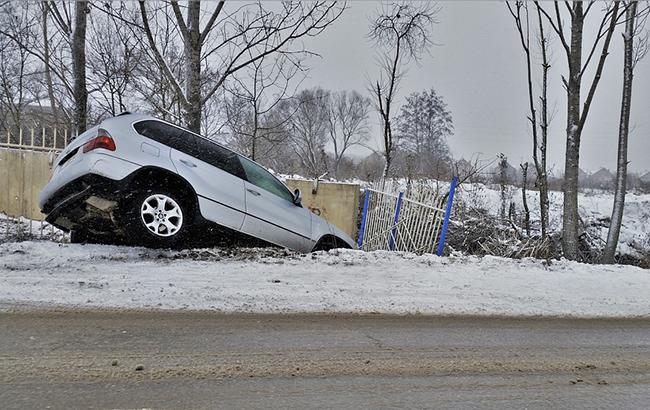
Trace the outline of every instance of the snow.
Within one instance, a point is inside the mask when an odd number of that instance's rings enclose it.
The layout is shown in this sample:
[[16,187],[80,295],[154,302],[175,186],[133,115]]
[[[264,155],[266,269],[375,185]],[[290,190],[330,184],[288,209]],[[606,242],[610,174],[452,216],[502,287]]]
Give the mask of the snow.
[[258,249],[163,251],[129,247],[65,244],[43,241],[0,244],[0,308],[7,310],[60,306],[76,308],[155,309],[182,309],[258,313],[359,313],[454,315],[564,316],[573,317],[650,317],[650,271],[630,266],[588,265],[566,261],[515,260],[492,257],[437,256],[382,252],[336,251],[303,255],[275,249]]
[[[619,241],[617,249],[620,253],[635,256],[640,256],[638,251],[650,249],[650,194],[645,194],[634,192],[627,192],[625,200],[625,205]],[[610,217],[614,201],[614,194],[600,190],[586,190],[579,193],[578,200],[580,216],[584,222],[592,225],[593,233],[601,240],[603,248],[607,238]],[[479,183],[462,185],[457,193],[455,201],[461,201],[473,207],[485,209],[494,216],[498,216],[501,202],[500,188],[487,186]],[[551,232],[558,232],[562,230],[563,192],[549,191],[549,227]],[[539,220],[539,195],[537,191],[527,190],[527,199],[533,221]],[[511,186],[507,186],[507,202],[514,201],[517,212],[521,214],[523,207],[521,189]]]

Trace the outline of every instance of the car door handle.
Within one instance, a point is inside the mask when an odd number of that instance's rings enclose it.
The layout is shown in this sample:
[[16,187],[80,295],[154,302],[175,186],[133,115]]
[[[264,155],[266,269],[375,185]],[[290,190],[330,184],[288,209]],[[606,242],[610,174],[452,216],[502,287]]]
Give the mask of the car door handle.
[[182,159],[178,160],[185,165],[189,167],[196,167],[197,165],[190,161]]
[[247,189],[247,191],[256,196],[260,196],[261,194],[261,193],[252,189]]

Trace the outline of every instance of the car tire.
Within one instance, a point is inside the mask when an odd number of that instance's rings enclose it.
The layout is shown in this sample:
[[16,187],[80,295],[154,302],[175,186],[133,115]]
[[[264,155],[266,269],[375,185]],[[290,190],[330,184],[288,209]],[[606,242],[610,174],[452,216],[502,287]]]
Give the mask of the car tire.
[[168,188],[148,187],[142,187],[127,199],[123,207],[123,215],[126,239],[129,244],[158,248],[172,248],[182,246],[186,240],[188,231],[194,217],[194,210],[189,199],[179,193]]

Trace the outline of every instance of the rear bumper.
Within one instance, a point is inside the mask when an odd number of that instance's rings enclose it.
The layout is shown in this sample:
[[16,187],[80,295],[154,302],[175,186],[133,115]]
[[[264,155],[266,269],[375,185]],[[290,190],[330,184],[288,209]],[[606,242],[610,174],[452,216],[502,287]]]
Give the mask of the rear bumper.
[[89,152],[91,153],[77,154],[62,166],[54,169],[53,174],[49,182],[42,190],[39,195],[39,206],[46,215],[53,208],[52,204],[55,197],[60,196],[60,191],[65,191],[67,187],[79,180],[93,175],[104,178],[106,182],[122,180],[135,171],[140,168],[140,165],[115,157],[106,153],[98,152]]
[[[46,221],[63,230],[67,231],[72,230],[88,221],[93,216],[89,214],[87,201],[93,196],[104,199],[118,201],[128,183],[126,180],[115,181],[109,178],[94,174],[87,174],[68,183],[52,194],[42,206],[42,211],[46,215]],[[101,215],[100,209],[93,218],[103,220],[107,223],[112,219],[109,214]],[[101,223],[96,226],[101,229]]]

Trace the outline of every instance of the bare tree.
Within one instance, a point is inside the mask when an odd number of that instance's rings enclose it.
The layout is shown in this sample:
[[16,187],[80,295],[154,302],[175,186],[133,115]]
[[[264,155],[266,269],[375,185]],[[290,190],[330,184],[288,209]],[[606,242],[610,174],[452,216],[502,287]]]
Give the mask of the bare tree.
[[291,142],[291,146],[302,166],[302,171],[313,177],[317,177],[327,170],[327,156],[325,152],[325,145],[327,138],[329,123],[329,92],[320,88],[301,90],[295,98],[281,105],[285,112],[284,117],[289,119],[286,126],[287,132]]
[[[647,32],[644,37],[638,38],[647,17],[647,9],[637,23],[637,9],[638,1],[630,1],[626,11],[625,22],[625,30],[623,34],[624,50],[623,79],[623,87],[619,128],[616,184],[614,202],[608,236],[602,259],[603,263],[613,263],[618,242],[623,215],[627,182],[627,162],[628,141],[633,80],[634,68],[639,61],[648,51]],[[637,42],[635,47],[635,38]]]
[[86,1],[78,0],[75,3],[74,28],[72,32],[71,43],[71,47],[73,71],[73,94],[75,102],[75,114],[74,121],[76,128],[76,132],[79,134],[85,131],[87,127],[88,117],[88,93],[86,79],[86,39],[88,6]]
[[[142,54],[128,30],[124,30],[119,21],[110,18],[104,13],[95,13],[90,20],[90,35],[88,39],[88,52],[87,56],[88,68],[92,74],[88,76],[89,94],[97,96],[93,101],[100,112],[96,114],[100,117],[113,116],[128,109],[129,103],[133,101],[134,85],[135,80],[134,74],[140,63]],[[112,33],[107,37],[105,33]]]
[[[201,1],[189,1],[183,9],[176,0],[170,2],[176,22],[175,30],[182,36],[185,61],[182,80],[178,78],[168,66],[165,56],[160,50],[150,23],[157,20],[149,18],[148,2],[140,0],[139,5],[142,28],[146,36],[147,44],[157,63],[162,69],[183,108],[186,125],[195,132],[201,132],[201,111],[208,100],[213,97],[231,75],[266,56],[276,53],[282,53],[288,58],[310,54],[297,39],[318,35],[340,16],[345,7],[334,2],[318,1],[310,4],[294,1],[286,1],[279,7],[268,6],[260,1],[252,5],[236,5],[233,10],[225,10],[225,0],[216,3],[203,28],[201,28]],[[203,74],[209,64],[215,64],[219,69],[210,73],[211,82]],[[294,59],[295,64],[300,64],[298,59]]]
[[520,165],[522,172],[522,203],[524,211],[524,226],[527,234],[529,237],[531,233],[530,218],[530,212],[527,199],[528,172],[528,168],[529,166],[528,162],[525,162]]
[[419,3],[401,2],[384,5],[371,22],[369,37],[380,51],[378,59],[380,72],[379,79],[373,81],[370,88],[375,102],[376,108],[380,115],[383,138],[384,157],[385,157],[383,177],[388,176],[395,147],[392,125],[392,110],[396,97],[400,80],[404,74],[404,66],[412,61],[418,61],[422,54],[432,45],[431,36],[431,30],[439,9],[431,3],[425,2]]
[[[579,219],[578,206],[579,152],[582,132],[608,55],[612,35],[619,20],[619,1],[612,4],[595,2],[585,3],[581,1],[567,2],[561,3],[555,1],[553,12],[548,12],[539,2],[535,2],[539,10],[545,17],[558,37],[565,52],[568,64],[568,76],[562,78],[567,94],[567,107],[566,150],[565,164],[562,245],[565,257],[575,260],[579,258],[578,251]],[[597,34],[588,49],[587,59],[583,62],[583,29],[586,16],[597,4],[603,4],[603,9]],[[586,98],[582,102],[581,95],[582,80],[601,43],[602,45],[593,78],[590,82]],[[560,4],[565,4],[570,24],[570,37],[566,34]]]
[[[547,171],[547,147],[548,125],[547,82],[550,65],[548,61],[547,48],[548,43],[545,35],[542,15],[539,7],[537,7],[539,45],[542,56],[542,86],[540,100],[541,119],[538,132],[537,113],[535,101],[535,93],[533,87],[533,74],[531,52],[531,26],[528,3],[521,1],[516,1],[513,6],[509,1],[506,4],[515,22],[518,31],[521,44],[524,51],[526,61],[529,105],[529,114],[528,119],[531,125],[532,141],[532,153],[537,179],[536,183],[539,189],[541,232],[543,238],[547,237],[547,230],[549,214],[549,205]],[[539,134],[541,130],[541,139]]]
[[508,168],[509,166],[507,158],[502,152],[497,156],[498,160],[498,179],[500,187],[500,218],[504,221],[506,218],[507,197],[508,173]]
[[355,91],[350,92],[342,91],[331,95],[329,109],[329,135],[333,150],[333,172],[335,177],[338,178],[341,164],[347,151],[352,147],[363,144],[369,138],[369,132],[368,117],[370,109],[370,101]]
[[[29,82],[29,53],[24,49],[19,47],[10,38],[3,36],[0,40],[0,115],[2,131],[12,131],[23,127],[23,112],[30,99],[27,86]],[[24,26],[23,21],[28,17],[25,5],[8,4],[0,18],[0,24],[22,42],[26,42],[31,34]]]
[[[44,2],[35,7],[31,3],[26,6],[31,8],[31,18],[25,21],[21,29],[29,31],[32,35],[25,37],[17,36],[15,31],[6,26],[0,27],[0,35],[10,38],[19,47],[45,66],[45,74],[48,90],[49,98],[56,113],[65,105],[64,100],[68,99],[74,111],[74,125],[78,133],[86,130],[88,115],[88,92],[86,82],[86,67],[85,58],[87,15],[89,11],[87,1],[80,0],[73,3],[67,2],[57,3],[53,1]],[[54,33],[48,30],[49,21],[53,21]],[[40,30],[41,36],[34,35],[36,29]],[[57,87],[61,89],[60,93],[56,91]],[[54,103],[59,100],[58,106]],[[56,77],[57,82],[52,81]]]
[[275,110],[281,103],[293,97],[304,76],[299,66],[293,63],[280,54],[266,56],[253,62],[245,69],[238,73],[233,74],[231,84],[225,87],[227,95],[224,107],[228,126],[231,132],[231,145],[254,160],[264,159],[285,138],[284,126],[288,119],[278,115]]

